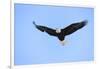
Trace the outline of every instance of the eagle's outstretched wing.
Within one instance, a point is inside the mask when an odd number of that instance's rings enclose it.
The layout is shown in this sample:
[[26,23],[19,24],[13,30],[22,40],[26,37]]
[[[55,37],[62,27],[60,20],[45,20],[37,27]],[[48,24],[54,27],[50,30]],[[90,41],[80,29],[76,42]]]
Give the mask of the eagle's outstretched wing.
[[43,26],[39,25],[36,25],[34,21],[33,23],[37,29],[43,32],[47,32],[49,35],[56,36],[57,35],[56,30]]
[[65,37],[65,35],[69,35],[80,29],[86,25],[87,24],[87,20],[85,20],[80,22],[74,23],[72,24],[67,27],[66,27],[63,29],[60,30],[63,32],[61,32]]

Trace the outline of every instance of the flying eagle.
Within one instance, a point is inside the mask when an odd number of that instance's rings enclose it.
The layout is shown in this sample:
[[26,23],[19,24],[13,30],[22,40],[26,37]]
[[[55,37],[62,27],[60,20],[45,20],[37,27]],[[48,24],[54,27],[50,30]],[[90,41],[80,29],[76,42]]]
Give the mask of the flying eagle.
[[69,35],[80,29],[86,25],[87,24],[87,20],[85,20],[83,21],[74,23],[62,29],[58,29],[58,28],[55,29],[49,28],[45,26],[37,25],[34,20],[33,23],[37,29],[43,32],[45,32],[52,36],[59,37],[57,38],[61,41],[62,45],[66,45],[65,44],[64,40],[66,35]]

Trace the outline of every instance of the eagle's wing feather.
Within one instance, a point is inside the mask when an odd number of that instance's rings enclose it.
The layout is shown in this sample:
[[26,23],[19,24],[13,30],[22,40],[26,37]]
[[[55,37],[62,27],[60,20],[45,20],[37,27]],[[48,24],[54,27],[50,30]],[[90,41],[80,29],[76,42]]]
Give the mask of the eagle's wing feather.
[[45,26],[37,25],[34,23],[37,29],[43,32],[47,32],[49,35],[56,36],[57,35],[56,30],[49,28]]
[[67,27],[66,27],[63,29],[61,29],[63,35],[69,35],[80,29],[86,25],[87,24],[87,20],[86,20],[72,24]]

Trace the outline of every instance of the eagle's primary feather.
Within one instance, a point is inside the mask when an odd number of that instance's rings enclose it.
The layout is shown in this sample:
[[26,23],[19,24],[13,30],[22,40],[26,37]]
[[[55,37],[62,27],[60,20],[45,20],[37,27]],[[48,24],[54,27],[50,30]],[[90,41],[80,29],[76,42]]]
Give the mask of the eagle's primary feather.
[[63,35],[64,33],[64,36],[67,35],[69,35],[80,29],[86,25],[87,24],[87,20],[85,20],[80,22],[74,23],[68,26],[63,29],[61,29]]
[[33,23],[36,27],[37,29],[43,32],[47,32],[48,34],[53,36],[57,36],[56,30],[49,28],[45,26],[36,25],[34,21]]

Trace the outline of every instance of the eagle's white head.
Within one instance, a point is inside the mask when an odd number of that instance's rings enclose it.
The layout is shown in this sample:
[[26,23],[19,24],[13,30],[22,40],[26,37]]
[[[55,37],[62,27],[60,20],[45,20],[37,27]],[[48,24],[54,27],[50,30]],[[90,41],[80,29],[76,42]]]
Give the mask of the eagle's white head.
[[62,31],[60,30],[62,29],[56,28],[56,33],[60,33]]

